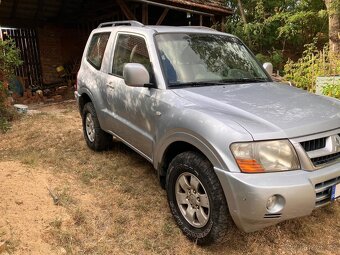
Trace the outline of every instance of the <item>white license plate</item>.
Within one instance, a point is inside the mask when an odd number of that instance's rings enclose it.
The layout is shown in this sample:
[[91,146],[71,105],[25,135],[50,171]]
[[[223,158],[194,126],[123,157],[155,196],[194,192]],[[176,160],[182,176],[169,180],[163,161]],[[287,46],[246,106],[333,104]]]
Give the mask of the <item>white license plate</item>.
[[340,183],[336,185],[335,185],[332,187],[331,198],[333,200],[340,198]]

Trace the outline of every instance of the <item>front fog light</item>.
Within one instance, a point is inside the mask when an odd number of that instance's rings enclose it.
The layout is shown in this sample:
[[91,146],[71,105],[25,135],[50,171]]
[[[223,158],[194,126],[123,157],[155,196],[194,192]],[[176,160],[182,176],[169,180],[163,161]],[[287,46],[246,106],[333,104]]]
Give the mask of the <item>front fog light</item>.
[[276,204],[277,196],[275,195],[273,196],[272,196],[268,199],[266,207],[268,211],[270,211],[274,208]]
[[266,204],[266,208],[269,213],[276,213],[280,212],[283,208],[285,204],[285,199],[280,195],[274,195],[270,197],[269,197]]

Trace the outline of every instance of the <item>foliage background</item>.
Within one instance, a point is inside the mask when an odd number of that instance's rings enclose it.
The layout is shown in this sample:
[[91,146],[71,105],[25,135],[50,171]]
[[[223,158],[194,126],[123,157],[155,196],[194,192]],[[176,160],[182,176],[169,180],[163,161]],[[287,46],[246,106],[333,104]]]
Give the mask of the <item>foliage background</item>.
[[20,52],[18,48],[17,49],[13,40],[0,40],[0,132],[4,132],[8,130],[10,126],[9,121],[13,120],[16,115],[14,110],[9,107],[7,103],[8,91],[7,89],[8,85],[8,81],[13,77],[15,70],[18,66],[22,64],[20,57]]
[[[302,57],[295,62],[289,59],[284,68],[285,75],[285,79],[290,80],[294,82],[296,86],[302,88],[311,92],[315,92],[316,85],[316,81],[317,77],[324,76],[334,76],[340,73],[340,54],[332,52],[330,53],[327,45],[324,46],[322,50],[318,50],[314,43],[306,44]],[[335,97],[340,99],[340,79],[339,81],[332,84],[327,85],[323,90],[323,94]]]
[[237,11],[226,23],[226,30],[231,33],[236,35],[242,39],[257,55],[260,60],[271,61],[277,69],[282,69],[288,58],[296,60],[301,56],[304,50],[304,45],[308,44],[316,40],[316,46],[320,48],[328,41],[328,16],[325,4],[322,0],[303,0],[299,1],[293,0],[242,0],[242,5],[245,13],[246,25],[242,19],[240,14],[240,9],[236,0],[230,0],[226,3]]
[[[272,62],[275,69],[287,80],[293,82],[294,85],[315,93],[316,78],[319,76],[331,76],[340,75],[340,56],[339,52],[329,52],[328,46],[329,34],[329,22],[328,17],[336,12],[340,12],[340,0],[334,0],[331,9],[327,11],[324,0],[227,0],[226,4],[236,10],[234,15],[228,19],[225,25],[227,31],[240,37],[253,51],[260,62]],[[326,95],[340,98],[340,84],[330,84],[323,89],[323,93]]]

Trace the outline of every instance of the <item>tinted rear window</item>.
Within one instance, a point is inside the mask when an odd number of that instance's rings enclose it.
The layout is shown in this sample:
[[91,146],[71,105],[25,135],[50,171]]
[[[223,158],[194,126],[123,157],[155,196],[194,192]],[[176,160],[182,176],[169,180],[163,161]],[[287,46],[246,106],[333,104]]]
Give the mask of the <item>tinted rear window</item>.
[[105,33],[100,33],[94,34],[91,40],[89,48],[87,54],[87,61],[98,70],[101,68],[103,57],[110,34],[109,32]]

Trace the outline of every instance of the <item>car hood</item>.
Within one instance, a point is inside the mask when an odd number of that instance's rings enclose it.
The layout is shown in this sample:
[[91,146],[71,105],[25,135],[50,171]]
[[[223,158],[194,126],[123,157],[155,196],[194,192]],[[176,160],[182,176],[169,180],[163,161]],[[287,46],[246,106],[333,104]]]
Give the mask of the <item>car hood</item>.
[[314,95],[303,90],[292,87],[285,84],[269,82],[270,83],[259,83],[198,87],[176,89],[172,90],[179,96],[193,103],[196,108],[209,112],[212,116],[215,112],[217,118],[221,118],[221,111],[226,121],[230,120],[236,122],[248,131],[252,136],[256,140],[298,137],[335,129],[340,127],[340,101],[329,97]]

